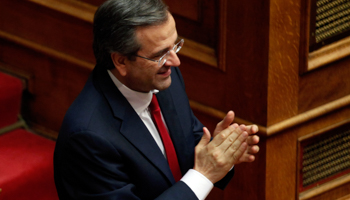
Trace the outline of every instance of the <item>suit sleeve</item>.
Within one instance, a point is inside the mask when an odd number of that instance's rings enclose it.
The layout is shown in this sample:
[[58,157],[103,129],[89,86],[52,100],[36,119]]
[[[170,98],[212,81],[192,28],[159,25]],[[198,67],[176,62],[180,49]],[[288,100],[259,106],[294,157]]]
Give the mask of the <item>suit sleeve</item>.
[[60,160],[55,160],[59,166],[55,172],[55,179],[60,184],[56,184],[60,199],[89,200],[118,200],[122,199],[135,200],[146,199],[169,200],[181,199],[198,200],[186,184],[179,182],[172,186],[156,197],[140,198],[145,194],[139,194],[140,192],[136,186],[131,181],[129,176],[130,172],[125,168],[125,164],[122,158],[109,141],[95,134],[85,130],[84,132],[76,133],[69,138],[62,149]]

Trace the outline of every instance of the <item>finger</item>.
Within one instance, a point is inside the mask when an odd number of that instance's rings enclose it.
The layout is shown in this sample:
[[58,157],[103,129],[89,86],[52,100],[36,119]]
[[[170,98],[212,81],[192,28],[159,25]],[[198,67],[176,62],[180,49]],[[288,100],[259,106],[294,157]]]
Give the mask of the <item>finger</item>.
[[[233,134],[241,134],[241,130],[240,132],[237,128],[232,127],[234,126],[229,126],[229,127],[223,130],[217,135],[215,136],[211,142],[214,146],[221,146],[220,148],[224,150],[236,139],[235,136],[235,135],[230,135]],[[224,147],[220,145],[222,145],[224,141],[226,141],[228,137],[233,137],[229,140],[233,140],[230,142],[225,142],[228,143]],[[233,133],[236,131],[237,131],[237,133]],[[237,138],[239,136],[237,135],[236,135]]]
[[[241,132],[243,133],[237,134],[236,132],[231,135],[230,136],[223,144],[228,144],[226,150],[229,155],[230,156],[236,152],[242,144],[243,143],[247,143],[245,142],[248,136],[248,133],[245,131]],[[239,130],[239,127],[238,129],[235,130]]]
[[224,119],[217,124],[217,128],[220,130],[218,131],[223,130],[228,127],[232,122],[233,124],[234,119],[234,115],[235,116],[233,111],[229,111],[224,118]]
[[250,135],[249,137],[248,135],[247,141],[248,145],[254,145],[258,144],[260,139],[259,136],[255,135]]
[[245,158],[243,159],[245,160],[249,159],[249,155],[246,159],[246,156],[244,156],[247,148],[247,144],[248,143],[244,142],[237,148],[239,149],[235,150],[232,156],[233,162],[234,165],[239,163],[241,159]]
[[233,127],[236,128],[240,126],[236,123],[229,125]]
[[209,130],[205,127],[203,127],[203,135],[200,141],[197,145],[196,147],[201,148],[208,144],[210,142],[211,136]]
[[236,164],[244,162],[253,162],[255,160],[255,156],[253,155],[244,153],[239,159],[238,163],[236,163]]
[[248,129],[248,127],[243,124],[242,124],[239,126],[242,131],[247,131]]
[[250,134],[248,135],[256,134],[259,130],[258,126],[256,125],[251,125],[247,126],[248,131],[247,129],[247,132]]
[[229,111],[225,117],[222,121],[222,126],[225,128],[229,126],[234,120],[234,118],[235,116],[233,111]]
[[258,153],[260,149],[258,145],[250,146],[248,144],[247,153],[250,154],[254,154]]

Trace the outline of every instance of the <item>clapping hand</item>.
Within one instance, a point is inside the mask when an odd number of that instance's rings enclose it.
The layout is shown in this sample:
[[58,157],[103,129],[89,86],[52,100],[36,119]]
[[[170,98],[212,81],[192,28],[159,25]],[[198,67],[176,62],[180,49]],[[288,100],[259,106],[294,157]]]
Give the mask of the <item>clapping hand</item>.
[[195,164],[194,169],[206,176],[213,184],[220,180],[231,170],[232,166],[244,162],[253,162],[255,159],[255,155],[259,150],[258,143],[260,138],[255,134],[259,131],[257,125],[248,126],[235,124],[232,124],[234,119],[234,114],[231,110],[220,123],[218,123],[212,136],[207,128],[203,128],[204,133],[201,140],[195,148]]

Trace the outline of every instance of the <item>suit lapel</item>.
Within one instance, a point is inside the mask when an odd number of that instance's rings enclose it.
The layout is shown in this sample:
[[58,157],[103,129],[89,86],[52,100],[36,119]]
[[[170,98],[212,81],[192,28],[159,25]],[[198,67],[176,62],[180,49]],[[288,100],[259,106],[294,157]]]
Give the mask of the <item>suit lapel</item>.
[[129,103],[116,87],[106,71],[101,71],[97,73],[99,87],[104,94],[113,112],[114,117],[122,120],[122,124],[120,130],[116,130],[118,131],[136,148],[157,168],[167,177],[170,182],[174,184],[175,182],[168,164],[167,161],[145,125]]
[[172,95],[169,89],[160,92],[157,94],[157,98],[162,111],[163,116],[165,120],[170,133],[169,133],[173,142],[177,155],[181,170],[182,174],[186,173],[188,169],[192,167],[193,166],[187,166],[187,164],[192,162],[188,162],[188,159],[192,159],[187,154],[189,146],[185,138],[184,132],[181,126],[181,125],[178,114],[175,108],[175,105],[173,101]]
[[131,112],[126,112],[126,116],[125,114],[122,125],[120,132],[146,157],[147,157],[150,162],[157,168],[164,173],[169,180],[173,183],[175,182],[170,169],[168,165],[167,161],[149,132],[147,128],[133,109],[129,111]]

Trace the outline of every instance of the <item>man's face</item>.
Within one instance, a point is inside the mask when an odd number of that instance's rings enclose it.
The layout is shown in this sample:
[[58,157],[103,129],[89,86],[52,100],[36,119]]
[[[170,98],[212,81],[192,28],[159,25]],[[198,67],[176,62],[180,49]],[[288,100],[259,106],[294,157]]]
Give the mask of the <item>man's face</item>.
[[[138,57],[133,61],[128,60],[126,63],[126,68],[127,72],[124,78],[125,82],[124,84],[131,89],[141,92],[148,92],[153,89],[162,90],[167,89],[171,83],[171,66],[176,67],[180,65],[180,61],[175,52],[171,50],[168,60],[163,66],[159,67],[157,62]],[[178,37],[174,19],[170,13],[167,21],[161,25],[145,27],[141,27],[136,30],[136,37],[141,45],[141,49],[136,53],[138,55],[152,59],[157,60],[168,51],[172,49]]]

